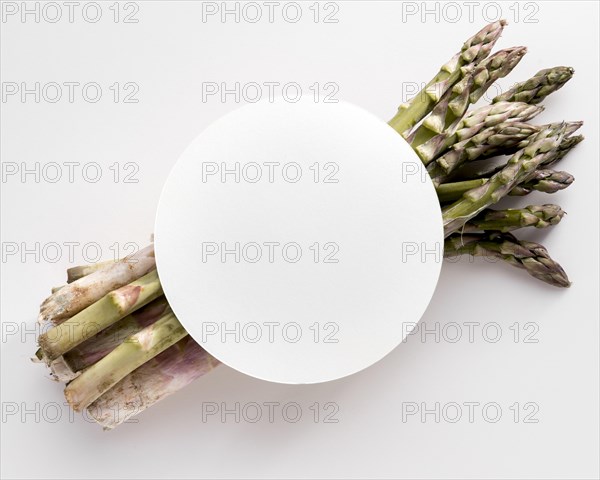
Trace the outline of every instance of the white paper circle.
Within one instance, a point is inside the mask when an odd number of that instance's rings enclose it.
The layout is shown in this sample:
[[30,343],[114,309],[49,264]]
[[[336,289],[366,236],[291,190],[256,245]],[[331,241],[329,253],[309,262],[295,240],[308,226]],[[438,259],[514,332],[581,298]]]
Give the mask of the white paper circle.
[[294,104],[280,100],[244,106],[216,121],[197,137],[178,160],[164,187],[156,216],[155,241],[157,265],[164,291],[177,317],[195,340],[223,363],[256,378],[285,383],[317,383],[344,377],[372,365],[394,349],[421,318],[435,289],[443,255],[443,232],[439,204],[432,184],[417,156],[403,139],[386,124],[364,110],[347,103],[319,104],[305,98]]

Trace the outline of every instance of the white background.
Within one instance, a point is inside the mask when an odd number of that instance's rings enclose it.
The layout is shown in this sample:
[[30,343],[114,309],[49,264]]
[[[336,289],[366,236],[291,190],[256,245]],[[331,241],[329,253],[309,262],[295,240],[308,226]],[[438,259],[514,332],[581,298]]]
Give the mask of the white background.
[[[18,407],[19,413],[2,419],[2,476],[8,478],[285,478],[289,477],[490,478],[589,478],[598,477],[598,3],[553,2],[505,3],[500,7],[510,23],[497,47],[527,44],[529,53],[502,86],[524,79],[542,68],[569,64],[577,70],[574,80],[546,101],[547,109],[535,122],[582,119],[587,139],[559,165],[577,178],[573,187],[552,197],[532,195],[519,203],[559,202],[569,215],[551,231],[521,234],[542,241],[575,282],[569,291],[549,287],[510,267],[478,261],[446,262],[435,294],[420,328],[441,329],[440,339],[415,335],[375,366],[348,378],[311,387],[264,383],[223,367],[140,415],[137,422],[107,433],[78,416],[71,420],[64,405],[58,422],[52,406],[63,402],[61,387],[47,380],[43,368],[28,361],[35,350],[33,327],[38,305],[52,287],[64,281],[64,271],[70,264],[65,246],[59,261],[11,256],[2,262],[2,408]],[[458,12],[446,9],[446,18],[403,16],[400,2],[340,2],[335,24],[313,23],[309,3],[302,3],[303,19],[294,25],[276,15],[275,23],[221,22],[216,16],[203,23],[201,2],[140,2],[136,24],[114,23],[109,2],[102,3],[103,19],[91,25],[76,11],[74,23],[8,19],[2,23],[2,82],[99,82],[104,97],[95,105],[76,96],[74,103],[22,102],[17,95],[2,102],[2,162],[99,163],[104,177],[94,185],[77,176],[73,184],[64,178],[56,183],[11,177],[2,181],[2,247],[14,242],[32,248],[35,243],[99,242],[107,259],[113,242],[146,244],[163,180],[186,145],[215,118],[239,106],[232,98],[202,100],[202,82],[298,82],[306,91],[314,82],[339,84],[338,98],[358,104],[386,120],[392,116],[411,82],[426,82],[468,37],[484,25],[484,3],[475,4],[471,20],[467,6],[460,7],[461,21],[449,22]],[[298,402],[304,417],[295,424],[276,414],[275,421],[202,420],[202,402],[224,402],[227,408],[250,402]],[[452,424],[450,406],[436,423],[434,415],[402,417],[408,404],[433,409],[438,404],[478,402],[472,423],[463,404],[463,418]],[[108,87],[115,82],[139,84],[138,104],[113,103]],[[110,164],[137,162],[139,183],[113,183]],[[480,406],[494,402],[502,409],[502,418],[495,424],[484,418]],[[337,423],[323,423],[324,403],[335,402]],[[500,326],[502,337],[495,344],[481,336],[484,325],[493,337],[492,321]],[[535,403],[537,423],[524,423],[527,401]],[[462,329],[462,339],[452,344],[454,331],[444,327],[454,322]],[[320,403],[321,418],[315,423],[310,405]],[[523,335],[533,331],[537,343],[525,343]],[[468,338],[468,322],[475,322],[473,343]],[[485,11],[491,21],[497,17],[494,5]],[[519,402],[520,417],[514,422],[514,403]],[[81,248],[76,248],[75,264],[82,261]]]

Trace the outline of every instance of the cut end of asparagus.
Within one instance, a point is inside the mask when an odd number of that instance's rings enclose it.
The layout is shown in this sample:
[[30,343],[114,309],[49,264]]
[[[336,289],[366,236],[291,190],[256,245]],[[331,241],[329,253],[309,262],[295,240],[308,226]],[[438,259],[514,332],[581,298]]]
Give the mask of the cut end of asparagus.
[[151,325],[130,336],[107,355],[84,371],[66,387],[64,393],[67,401],[75,411],[81,411],[130,373],[179,341],[187,335],[186,331],[173,314],[170,308],[167,308],[161,318]]
[[[59,357],[104,329],[110,326],[130,313],[142,307],[163,294],[162,289],[156,269],[151,272],[124,286],[110,292],[98,301],[89,306],[61,324],[50,329],[39,337],[38,342],[48,363],[55,360]],[[90,278],[93,274],[83,278]]]
[[33,363],[43,363],[43,353],[41,348],[37,348],[39,349],[35,352],[34,357],[30,358]]
[[188,335],[177,343],[147,362],[124,378],[90,405],[87,409],[89,415],[93,418],[106,430],[110,430],[125,422],[131,417],[140,413],[154,404],[188,385],[218,366],[219,362],[201,347]]
[[151,245],[118,262],[113,262],[65,286],[45,300],[40,307],[40,312],[38,318],[38,323],[52,322],[56,325],[61,323],[66,319],[80,312],[110,292],[129,283],[156,268],[154,252],[154,246]]
[[63,355],[50,363],[51,374],[56,381],[67,383],[76,378],[82,372],[78,372],[71,368],[71,367],[64,358]]

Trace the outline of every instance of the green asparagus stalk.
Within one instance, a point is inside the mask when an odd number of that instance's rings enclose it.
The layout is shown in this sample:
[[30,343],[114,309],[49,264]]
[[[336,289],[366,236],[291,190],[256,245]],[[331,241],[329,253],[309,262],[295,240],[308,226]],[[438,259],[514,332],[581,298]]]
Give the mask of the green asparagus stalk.
[[[499,155],[511,155],[528,145],[529,137],[522,140],[512,147],[507,147],[508,143],[502,144],[502,142],[498,142],[498,148],[489,150],[485,149],[480,156],[476,158],[477,151],[472,152],[466,162],[461,164],[458,169],[452,169],[453,176],[465,180],[469,180],[490,177],[501,170],[505,164],[487,164],[480,166],[475,161],[473,166],[468,164],[471,160],[480,160]],[[585,138],[581,135],[571,136],[584,122],[568,122],[566,125],[565,137],[554,154],[549,156],[541,166],[548,166],[557,162],[563,158],[577,145]],[[430,169],[435,173],[440,171],[434,165]],[[540,127],[535,127],[539,132],[539,129],[548,127],[548,125]],[[448,177],[443,177],[443,181],[446,181]],[[435,183],[440,182],[439,177]],[[440,160],[436,159],[435,163]],[[448,154],[452,154],[451,150]]]
[[558,148],[567,126],[563,124],[558,127],[550,126],[537,133],[525,148],[514,154],[503,169],[491,177],[489,181],[480,186],[467,191],[458,201],[442,209],[445,237],[458,230],[468,221],[486,208],[500,200],[516,185],[526,178],[546,159]]
[[[466,163],[462,165],[448,177],[444,177],[444,182],[451,178],[457,178],[462,181],[480,179],[486,179],[503,169],[506,163],[486,162],[473,162],[473,164]],[[555,153],[549,157],[540,167],[550,166],[562,159],[584,138],[580,135],[564,138]],[[520,149],[526,147],[528,139],[519,143]],[[570,184],[567,180],[563,184],[566,189]],[[516,188],[511,191],[511,195],[517,195]],[[514,153],[509,148],[507,154],[511,155]],[[554,193],[552,190],[547,193]],[[439,182],[438,178],[435,183]]]
[[543,174],[537,173],[543,167],[555,164],[559,161],[575,146],[584,138],[582,136],[566,137],[561,141],[557,149],[551,154],[539,165],[537,169],[524,177],[519,181],[519,185],[524,185],[524,187],[511,190],[513,195],[522,195],[530,193],[532,184],[535,188],[534,189],[548,193],[553,193],[569,186],[573,182],[574,178],[565,172],[561,172],[563,175],[556,174],[553,178],[548,181],[544,181]]
[[513,188],[509,194],[512,196],[521,196],[526,195],[535,190],[546,193],[555,193],[566,188],[573,183],[574,177],[567,172],[548,169],[537,169],[534,173],[527,181],[520,184]]
[[195,380],[204,375],[221,363],[203,349],[188,335],[126,376],[92,403],[87,409],[90,416],[106,429],[112,429],[166,397],[185,387]]
[[[559,191],[565,189],[573,183],[574,177],[570,174],[566,172],[560,172],[548,169],[538,169],[530,179],[513,187],[508,194],[510,196],[523,196],[527,195],[533,191],[538,191],[551,194]],[[455,201],[459,199],[467,192],[486,183],[490,178],[480,178],[476,179],[455,182],[445,183],[435,187],[440,203],[446,203]]]
[[469,139],[486,129],[507,122],[524,122],[531,119],[543,111],[543,106],[534,106],[520,102],[500,102],[495,104],[483,106],[469,113],[455,125],[447,129],[442,133],[433,137],[426,142],[415,147],[415,151],[419,156],[425,165],[427,165],[455,144]]
[[[45,359],[49,363],[109,326],[163,294],[162,289],[156,270],[154,270],[133,282],[109,293],[99,300],[61,324],[50,329],[41,335],[38,340]],[[93,273],[79,281],[92,277]]]
[[156,268],[153,245],[150,245],[131,256],[112,264],[79,279],[65,286],[49,297],[41,304],[38,323],[43,323],[49,321],[56,325],[75,315],[99,300],[108,293],[132,282]]
[[501,20],[488,25],[464,43],[462,49],[445,64],[441,68],[434,78],[414,97],[406,103],[400,105],[396,114],[388,123],[399,133],[407,136],[411,129],[430,112],[446,91],[462,78],[463,66],[474,65],[488,56],[506,24],[505,20]]
[[127,339],[104,357],[85,370],[65,388],[65,398],[75,411],[81,411],[100,396],[133,371],[186,336],[186,331],[168,307],[159,320],[127,338]]
[[509,49],[502,50],[482,61],[450,89],[446,93],[435,106],[430,114],[409,138],[411,145],[415,148],[424,143],[436,135],[442,133],[459,119],[463,117],[470,105],[476,103],[487,90],[496,80],[505,76],[520,62],[526,52],[526,47],[514,47]]
[[489,127],[475,135],[453,145],[448,152],[428,164],[427,170],[435,186],[439,185],[448,179],[449,175],[465,162],[476,160],[491,151],[495,152],[521,145],[532,135],[538,132],[541,128],[522,122],[503,122],[503,123]]
[[436,193],[441,204],[452,202],[460,199],[466,192],[483,185],[489,181],[489,178],[478,178],[480,179],[475,179],[441,184],[436,187]]
[[561,266],[550,257],[546,249],[541,245],[533,242],[521,241],[509,233],[490,232],[478,234],[464,234],[456,233],[446,238],[444,256],[453,257],[466,254],[504,261],[513,266],[524,269],[532,276],[555,287],[570,287],[570,281]]
[[166,311],[168,304],[165,297],[161,296],[80,344],[67,352],[62,356],[56,359],[50,366],[54,377],[60,381],[67,382],[78,376],[83,370],[92,365],[104,357],[129,337],[157,321]]
[[465,224],[465,229],[460,233],[483,231],[491,230],[495,231],[506,232],[525,227],[546,228],[558,224],[561,220],[565,213],[558,205],[548,204],[543,205],[531,205],[524,208],[500,210],[487,209],[485,210]]
[[576,136],[571,136],[564,139],[563,140],[554,154],[549,156],[545,159],[541,165],[545,167],[551,166],[561,160],[576,146],[584,139],[584,135],[574,135]]
[[[583,136],[570,137],[570,136],[584,124],[580,121],[574,122],[566,122],[566,128],[563,140],[556,153],[556,155],[561,155],[560,158],[562,158],[575,146],[583,139]],[[500,155],[511,155],[523,148],[527,145],[530,137],[527,137],[522,140],[513,146],[506,146],[502,144],[499,144],[496,149],[490,149],[486,151],[476,159],[485,159]],[[552,124],[535,127],[538,129],[547,128]]]
[[559,89],[567,82],[571,79],[574,73],[574,69],[570,67],[559,66],[552,68],[541,70],[531,78],[523,82],[518,83],[509,90],[493,99],[493,103],[504,101],[516,101],[534,104],[540,103],[545,97]]

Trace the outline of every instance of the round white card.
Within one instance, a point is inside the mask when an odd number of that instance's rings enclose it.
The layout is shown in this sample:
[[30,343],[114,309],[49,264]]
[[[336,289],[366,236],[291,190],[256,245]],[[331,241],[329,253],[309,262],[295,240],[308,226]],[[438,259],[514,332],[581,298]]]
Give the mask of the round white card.
[[443,231],[439,205],[434,188],[418,157],[398,133],[368,112],[348,103],[318,104],[306,98],[293,105],[282,100],[247,105],[217,120],[196,138],[179,159],[170,174],[160,198],[155,227],[156,260],[162,285],[175,314],[193,338],[222,362],[253,377],[283,383],[315,383],[341,378],[372,365],[396,347],[421,317],[435,289],[443,256]]

